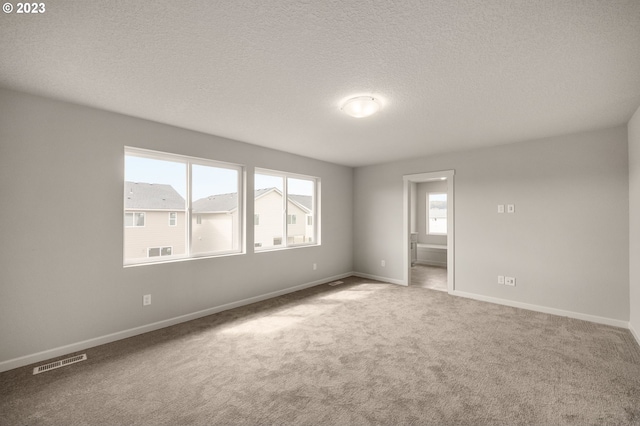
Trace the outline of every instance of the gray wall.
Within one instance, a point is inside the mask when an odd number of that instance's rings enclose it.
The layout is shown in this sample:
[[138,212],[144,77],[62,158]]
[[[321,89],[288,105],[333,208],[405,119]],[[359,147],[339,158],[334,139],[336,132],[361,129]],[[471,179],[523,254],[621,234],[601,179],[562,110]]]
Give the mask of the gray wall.
[[[352,269],[352,195],[353,169],[135,118],[4,90],[0,90],[0,193],[2,198],[0,261],[0,367],[9,360],[146,325],[234,302],[349,273]],[[250,243],[247,254],[243,255],[123,268],[123,149],[125,145],[243,164],[251,177],[254,166],[321,177],[322,192],[322,246],[253,254]],[[142,307],[142,294],[152,294],[152,306]],[[252,217],[253,198],[247,200],[248,217]],[[248,179],[247,194],[253,194],[253,181]],[[252,242],[253,228],[248,226],[248,241]],[[312,263],[318,263],[318,270],[312,271]]]
[[638,341],[640,342],[640,107],[628,124],[629,152],[629,192],[630,208],[629,212],[630,226],[630,247],[629,251],[630,263],[630,325]]
[[[609,129],[366,167],[355,169],[354,205],[355,271],[401,281],[403,277],[403,175],[455,169],[455,291],[621,321],[629,320],[629,209],[628,150],[626,125]],[[516,276],[516,288],[497,284],[497,275]],[[496,214],[497,204],[515,204],[516,214]],[[380,266],[384,258],[386,267]]]

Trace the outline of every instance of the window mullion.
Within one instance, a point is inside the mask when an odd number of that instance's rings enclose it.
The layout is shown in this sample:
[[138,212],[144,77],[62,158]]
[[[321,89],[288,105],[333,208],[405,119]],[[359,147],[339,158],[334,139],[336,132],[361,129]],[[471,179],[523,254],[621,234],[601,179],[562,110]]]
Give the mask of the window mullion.
[[192,226],[193,228],[192,219],[192,164],[189,160],[187,163],[186,190],[185,223],[186,240],[187,254],[188,257],[191,257],[192,249]]
[[288,180],[286,176],[283,176],[283,196],[282,194],[283,202],[283,212],[284,210],[283,216],[284,228],[283,242],[284,242],[283,246],[288,248],[288,189]]

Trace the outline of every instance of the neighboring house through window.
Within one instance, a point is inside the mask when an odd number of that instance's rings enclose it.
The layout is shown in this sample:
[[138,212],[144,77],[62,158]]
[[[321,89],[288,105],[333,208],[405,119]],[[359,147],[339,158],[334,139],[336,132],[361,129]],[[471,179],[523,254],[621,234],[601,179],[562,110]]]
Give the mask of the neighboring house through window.
[[[317,213],[319,179],[312,177],[262,169],[256,169],[254,177],[255,181],[254,208],[255,214],[259,216],[259,222],[254,222],[254,238],[256,250],[266,250],[276,248],[315,244],[319,243],[318,232],[313,218]],[[307,217],[306,221],[298,220],[298,216]]]
[[[126,147],[125,151],[124,226],[124,264],[134,264],[152,261],[214,255],[241,252],[242,248],[241,230],[243,217],[239,195],[242,185],[242,166],[203,159]],[[197,229],[188,223],[199,225]]]

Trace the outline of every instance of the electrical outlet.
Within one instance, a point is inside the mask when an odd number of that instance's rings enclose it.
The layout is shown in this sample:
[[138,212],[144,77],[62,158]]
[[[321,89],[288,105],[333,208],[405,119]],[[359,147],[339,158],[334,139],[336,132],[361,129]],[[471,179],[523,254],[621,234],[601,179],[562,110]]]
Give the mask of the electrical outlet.
[[315,263],[313,263],[313,267],[312,265],[313,270],[317,270],[317,264]]
[[498,277],[498,284],[500,284],[504,285],[505,283],[505,277],[500,275]]
[[503,204],[499,204],[497,210],[498,213],[504,213],[505,211],[505,206]]
[[385,260],[381,260],[381,266],[384,267],[386,266],[386,264]]
[[510,204],[508,205],[507,206],[507,213],[514,213],[515,211],[515,206],[514,204]]
[[149,294],[143,296],[143,306],[146,306],[151,304],[151,295]]
[[510,286],[514,286],[516,285],[516,281],[515,277],[505,277],[505,285]]

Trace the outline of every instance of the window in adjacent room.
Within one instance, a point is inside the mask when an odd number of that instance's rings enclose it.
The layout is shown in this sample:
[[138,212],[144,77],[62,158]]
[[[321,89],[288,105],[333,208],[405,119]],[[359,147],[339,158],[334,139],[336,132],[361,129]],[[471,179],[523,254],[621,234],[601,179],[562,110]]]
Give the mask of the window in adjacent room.
[[427,234],[432,235],[447,235],[447,193],[429,193],[427,199],[427,209],[428,213],[427,224]]
[[242,166],[202,159],[133,148],[125,148],[124,221],[124,265],[242,252],[242,196]]
[[[254,236],[257,250],[265,250],[277,248],[319,244],[319,238],[318,221],[313,219],[318,214],[319,196],[319,178],[261,169],[256,169],[254,180],[255,196],[254,206],[255,214],[259,216],[259,226],[254,226]],[[298,216],[308,218],[305,220],[298,220]]]

